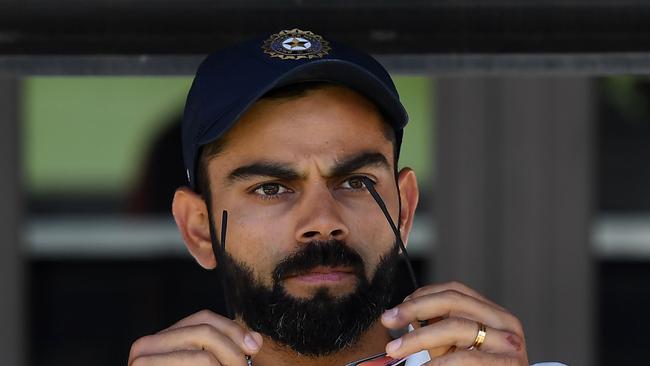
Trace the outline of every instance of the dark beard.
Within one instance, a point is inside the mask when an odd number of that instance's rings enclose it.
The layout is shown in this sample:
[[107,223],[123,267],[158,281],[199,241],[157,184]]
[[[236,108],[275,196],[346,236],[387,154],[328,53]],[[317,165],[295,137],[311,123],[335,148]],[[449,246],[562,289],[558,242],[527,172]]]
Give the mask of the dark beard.
[[[390,251],[382,257],[370,282],[366,277],[363,260],[358,253],[341,241],[332,241],[322,242],[314,241],[306,245],[298,252],[286,258],[274,269],[272,289],[267,287],[255,276],[250,267],[233,259],[227,252],[222,256],[219,265],[228,285],[228,299],[235,313],[252,329],[270,337],[277,342],[305,356],[318,357],[332,354],[355,344],[364,332],[372,326],[390,303],[396,268],[399,256],[397,245],[393,245]],[[352,268],[358,282],[357,288],[353,293],[338,298],[331,295],[326,287],[318,289],[314,296],[308,299],[299,299],[287,293],[282,283],[287,276],[306,273],[317,266],[343,266]]]

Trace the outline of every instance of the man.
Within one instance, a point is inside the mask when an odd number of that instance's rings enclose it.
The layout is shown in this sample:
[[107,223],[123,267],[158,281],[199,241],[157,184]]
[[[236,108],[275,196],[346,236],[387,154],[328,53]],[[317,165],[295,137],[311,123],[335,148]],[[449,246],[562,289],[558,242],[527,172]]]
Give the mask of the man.
[[199,68],[188,96],[183,123],[183,147],[189,185],[175,192],[172,212],[191,255],[206,269],[218,268],[225,279],[225,296],[234,313],[232,318],[201,310],[156,334],[142,337],[132,345],[129,365],[354,365],[430,364],[437,365],[528,365],[523,329],[515,316],[458,282],[420,287],[397,306],[388,310],[395,266],[409,236],[418,199],[415,173],[408,168],[397,171],[400,144],[407,116],[390,77],[380,65],[369,56],[327,40],[311,32],[292,29],[230,47],[209,56]]

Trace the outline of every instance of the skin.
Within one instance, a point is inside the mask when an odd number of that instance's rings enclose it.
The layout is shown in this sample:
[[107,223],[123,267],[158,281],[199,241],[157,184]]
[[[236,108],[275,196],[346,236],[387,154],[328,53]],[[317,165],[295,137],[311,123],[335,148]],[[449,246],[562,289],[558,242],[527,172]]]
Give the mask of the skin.
[[[229,213],[228,250],[233,257],[255,269],[255,273],[266,285],[271,286],[271,273],[278,262],[312,240],[342,239],[362,256],[366,267],[366,277],[371,278],[382,254],[386,254],[394,243],[394,237],[381,212],[356,177],[363,175],[373,180],[393,219],[401,218],[399,224],[403,241],[407,244],[418,199],[418,189],[414,172],[407,168],[400,171],[395,182],[392,143],[384,136],[381,118],[374,105],[360,95],[346,88],[333,86],[311,91],[299,98],[258,101],[227,134],[224,151],[208,162],[214,213],[227,209]],[[283,365],[339,365],[384,351],[396,358],[427,349],[433,358],[427,365],[528,365],[523,331],[518,318],[459,282],[422,287],[405,299],[403,303],[385,312],[377,323],[363,335],[356,346],[331,356],[317,359],[305,358],[249,329],[240,319],[231,320],[206,310],[191,315],[159,333],[140,338],[132,345],[128,365],[221,365],[246,366],[244,354],[252,355],[256,366]],[[180,188],[175,194],[172,211],[189,251],[201,266],[210,269],[218,265],[211,249],[206,202],[188,188]],[[346,268],[321,268],[316,272],[334,275],[322,280],[300,277],[287,279],[284,284],[291,295],[308,299],[318,287],[326,286],[333,296],[342,296],[355,290],[355,278],[345,274]],[[232,175],[237,169],[261,163],[282,167],[289,174],[261,173]],[[340,169],[344,163],[369,154],[384,157],[385,163],[375,161],[344,172]],[[477,334],[477,320],[487,325],[487,336],[480,350],[468,351]],[[415,324],[418,329],[392,341],[387,330],[402,328],[409,324]],[[425,320],[429,324],[419,328],[418,320]],[[398,199],[398,186],[401,194],[401,213]]]

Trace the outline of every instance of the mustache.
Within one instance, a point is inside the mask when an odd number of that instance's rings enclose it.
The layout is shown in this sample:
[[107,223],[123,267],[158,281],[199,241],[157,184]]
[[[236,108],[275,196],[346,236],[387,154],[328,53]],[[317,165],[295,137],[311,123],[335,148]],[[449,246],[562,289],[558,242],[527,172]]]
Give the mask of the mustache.
[[344,241],[338,240],[330,240],[326,241],[312,241],[306,244],[302,249],[297,252],[292,254],[284,259],[278,264],[273,272],[273,279],[276,284],[290,276],[300,275],[306,273],[319,266],[332,267],[349,267],[358,278],[365,278],[364,265],[362,257],[354,250],[347,245]]

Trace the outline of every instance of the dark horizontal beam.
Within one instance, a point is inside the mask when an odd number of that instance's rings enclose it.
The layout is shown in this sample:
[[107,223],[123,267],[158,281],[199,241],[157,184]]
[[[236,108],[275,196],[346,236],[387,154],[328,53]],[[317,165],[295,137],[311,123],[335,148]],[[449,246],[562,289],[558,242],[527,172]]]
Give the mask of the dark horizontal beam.
[[[377,55],[378,60],[393,74],[415,74],[437,76],[507,76],[530,75],[549,76],[578,75],[593,76],[641,74],[650,75],[650,52],[648,53],[554,54],[432,54],[413,55],[405,54],[391,54]],[[157,76],[193,75],[205,55],[14,55],[0,55],[0,77],[54,76],[61,75],[77,76],[90,75],[124,75]]]
[[267,32],[293,27],[308,29],[378,54],[411,53],[574,53],[641,52],[650,51],[650,3],[637,1],[463,1],[367,1],[355,2],[333,1],[226,1],[188,0],[184,1],[142,0],[47,1],[43,0],[19,0],[0,5],[0,54],[203,54],[234,41]]

